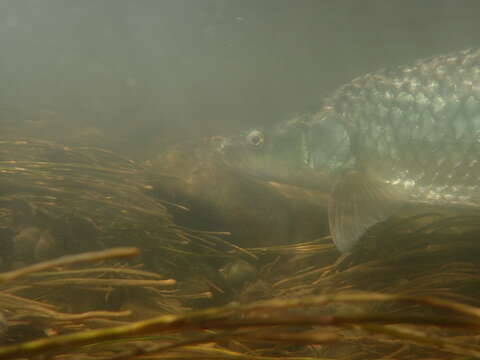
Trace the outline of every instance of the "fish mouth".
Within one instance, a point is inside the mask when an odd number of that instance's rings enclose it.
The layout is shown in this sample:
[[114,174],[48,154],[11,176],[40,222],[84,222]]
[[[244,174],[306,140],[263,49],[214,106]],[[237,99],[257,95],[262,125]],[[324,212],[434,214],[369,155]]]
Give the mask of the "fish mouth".
[[224,150],[229,143],[230,142],[228,137],[222,136],[210,136],[202,139],[202,144],[200,144],[200,146],[204,146],[209,149],[214,153],[220,153],[220,154],[224,152]]

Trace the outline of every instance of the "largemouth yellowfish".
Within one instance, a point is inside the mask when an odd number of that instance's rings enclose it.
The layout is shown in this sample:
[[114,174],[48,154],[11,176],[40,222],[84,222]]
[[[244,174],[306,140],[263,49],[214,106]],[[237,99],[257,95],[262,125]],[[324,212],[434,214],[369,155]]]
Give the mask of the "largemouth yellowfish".
[[391,216],[405,204],[420,204],[477,207],[480,203],[480,50],[464,50],[415,62],[409,65],[382,70],[359,77],[341,87],[324,101],[324,105],[318,112],[302,115],[276,125],[269,129],[253,129],[240,136],[227,138],[222,150],[230,163],[251,173],[281,181],[295,181],[303,174],[322,172],[331,174],[334,178],[328,210],[330,231],[337,248],[342,252],[351,252],[362,236],[369,228]]

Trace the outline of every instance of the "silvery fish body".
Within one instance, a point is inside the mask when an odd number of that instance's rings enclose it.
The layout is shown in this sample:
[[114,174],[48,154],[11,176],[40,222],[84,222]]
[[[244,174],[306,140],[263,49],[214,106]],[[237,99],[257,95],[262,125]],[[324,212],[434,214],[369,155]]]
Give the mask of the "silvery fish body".
[[343,252],[351,251],[367,229],[391,215],[406,202],[420,202],[432,204],[458,204],[468,206],[480,206],[480,50],[467,50],[419,61],[411,65],[364,75],[343,86],[325,101],[325,105],[319,112],[282,123],[269,131],[253,130],[248,133],[243,144],[245,157],[260,171],[259,164],[263,164],[263,172],[275,178],[281,163],[296,172],[302,167],[317,171],[328,171],[337,175],[332,191],[329,209],[330,230],[338,249]]
[[[422,200],[441,201],[479,202],[478,183],[480,171],[480,51],[465,51],[452,55],[442,56],[390,71],[382,71],[361,77],[344,86],[329,99],[324,109],[316,115],[319,127],[312,135],[321,131],[322,123],[332,121],[341,123],[347,132],[350,140],[350,156],[354,167],[372,171],[386,181],[400,184],[407,188],[416,187],[410,194]],[[318,147],[320,152],[322,147],[312,137],[310,146],[313,151]],[[313,157],[311,166],[323,167],[321,160],[317,165]],[[333,165],[344,167],[346,162]]]

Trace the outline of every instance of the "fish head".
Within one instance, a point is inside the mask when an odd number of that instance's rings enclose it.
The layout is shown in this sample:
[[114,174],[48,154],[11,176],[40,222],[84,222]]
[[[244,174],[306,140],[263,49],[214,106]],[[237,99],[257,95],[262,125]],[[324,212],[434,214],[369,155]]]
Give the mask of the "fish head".
[[243,132],[238,135],[227,138],[222,149],[226,162],[230,165],[238,169],[245,173],[268,180],[285,181],[292,178],[300,172],[308,168],[309,159],[308,156],[309,153],[306,147],[307,125],[299,119],[293,120],[270,127],[263,127],[253,128]]
[[329,177],[339,168],[345,165],[349,158],[350,152],[350,146],[349,139],[344,128],[331,121],[323,121],[323,119],[305,115],[297,117],[268,128],[256,128],[248,130],[237,136],[226,138],[222,145],[222,151],[227,162],[244,173],[270,180],[299,185],[304,185],[316,187],[314,182],[320,177],[324,178]]

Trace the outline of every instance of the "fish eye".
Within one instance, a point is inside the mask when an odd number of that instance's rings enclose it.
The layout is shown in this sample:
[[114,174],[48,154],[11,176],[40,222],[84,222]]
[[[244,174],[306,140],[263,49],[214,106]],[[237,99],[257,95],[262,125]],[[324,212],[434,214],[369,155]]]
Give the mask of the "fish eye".
[[254,146],[256,147],[261,146],[264,142],[264,136],[262,132],[258,130],[252,130],[247,136],[247,140],[249,144]]

